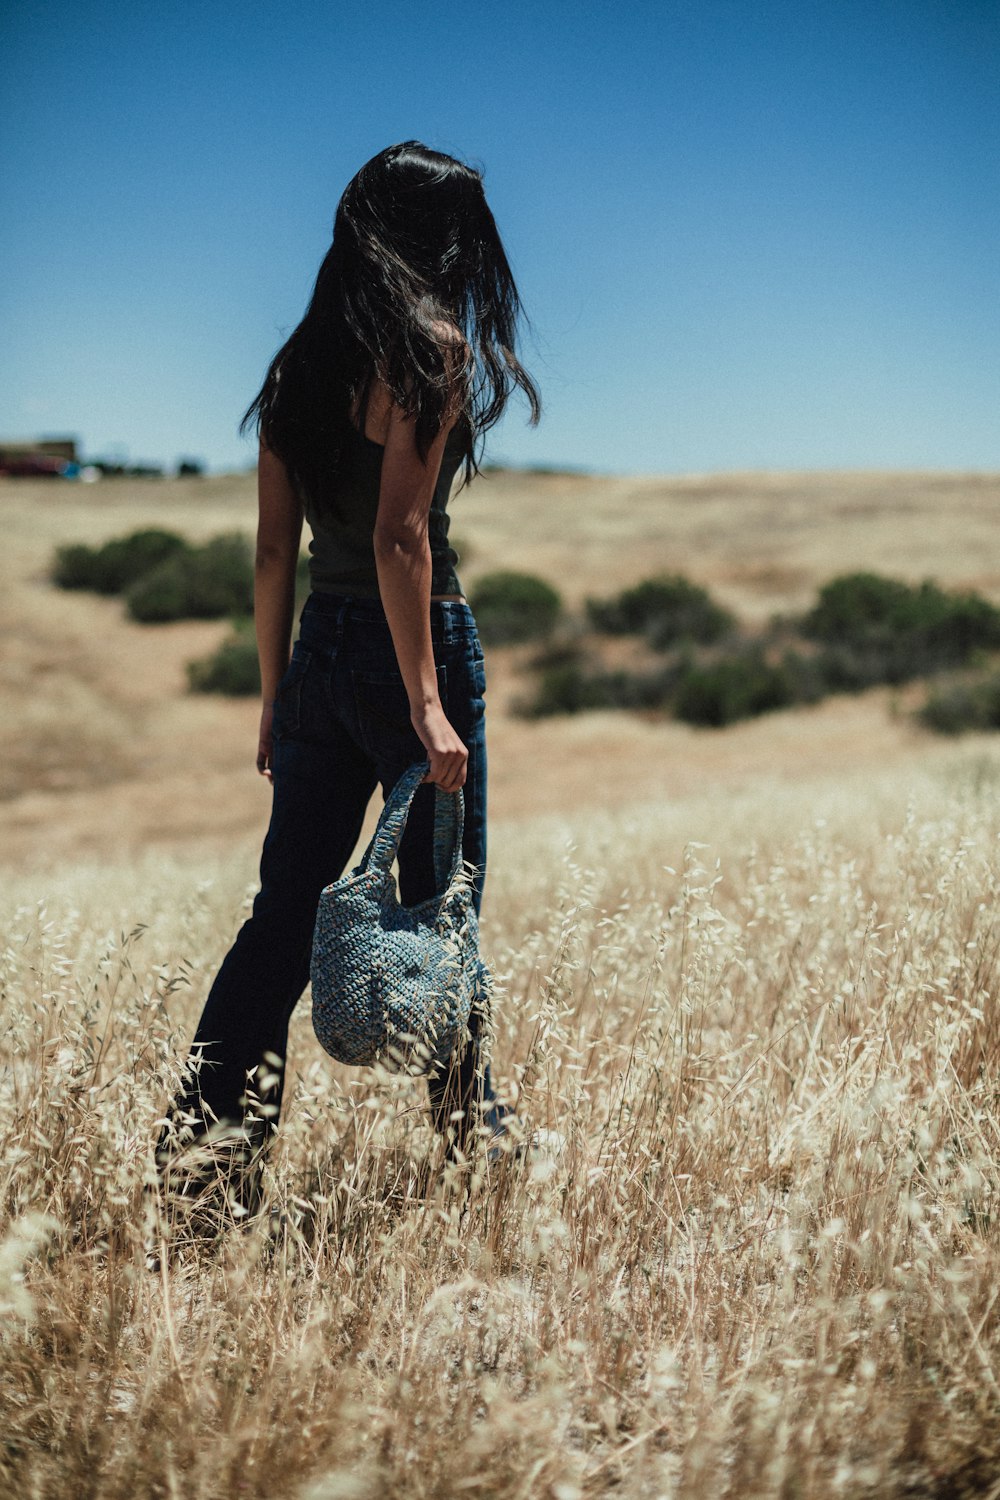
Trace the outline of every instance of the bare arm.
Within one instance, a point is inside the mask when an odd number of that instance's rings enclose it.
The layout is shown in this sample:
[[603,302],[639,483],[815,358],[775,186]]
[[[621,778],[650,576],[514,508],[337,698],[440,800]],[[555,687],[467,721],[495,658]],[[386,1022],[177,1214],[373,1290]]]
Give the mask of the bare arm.
[[430,447],[426,464],[421,461],[415,442],[415,422],[392,404],[382,463],[380,497],[374,537],[374,547],[380,593],[410,703],[412,723],[429,756],[430,770],[426,779],[451,792],[465,785],[468,750],[446,717],[438,692],[430,624],[430,600],[432,564],[428,533],[428,516],[447,438],[461,408],[455,404]]
[[303,521],[303,509],[291,485],[283,463],[261,441],[258,464],[258,522],[255,563],[254,602],[255,625],[262,685],[262,710],[257,759],[258,772],[271,780],[272,770],[272,722],[275,693],[289,663],[294,611],[295,578]]

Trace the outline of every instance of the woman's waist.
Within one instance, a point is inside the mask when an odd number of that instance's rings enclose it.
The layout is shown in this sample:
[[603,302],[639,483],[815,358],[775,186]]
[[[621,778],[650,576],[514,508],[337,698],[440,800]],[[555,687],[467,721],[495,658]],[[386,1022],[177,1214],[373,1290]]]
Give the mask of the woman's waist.
[[[352,631],[366,636],[383,635],[391,642],[391,631],[381,598],[313,590],[306,599],[300,615],[300,638],[307,643],[311,640],[318,644],[339,639]],[[432,640],[439,641],[478,636],[476,620],[466,599],[432,597],[429,605]]]
[[[311,593],[329,595],[344,599],[380,600],[378,568],[371,538],[350,556],[346,551],[335,557],[329,550],[317,545],[315,535],[310,545],[309,574]],[[456,571],[458,553],[446,545],[442,551],[431,548],[430,598],[435,602],[466,602],[461,580]]]

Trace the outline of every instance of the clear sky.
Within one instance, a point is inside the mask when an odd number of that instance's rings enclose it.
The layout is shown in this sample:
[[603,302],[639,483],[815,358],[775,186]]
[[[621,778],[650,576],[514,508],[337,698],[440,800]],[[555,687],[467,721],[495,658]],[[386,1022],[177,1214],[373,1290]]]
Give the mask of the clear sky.
[[479,165],[531,321],[521,355],[542,389],[543,423],[532,430],[520,399],[488,437],[486,461],[573,466],[626,474],[774,468],[889,467],[1000,468],[1000,3],[996,0],[581,0],[359,4],[241,0],[38,0],[1,5],[0,438],[74,432],[88,455],[168,462],[192,454],[216,469],[251,464],[255,450],[236,430],[274,351],[303,314],[344,185],[383,146],[410,137]]

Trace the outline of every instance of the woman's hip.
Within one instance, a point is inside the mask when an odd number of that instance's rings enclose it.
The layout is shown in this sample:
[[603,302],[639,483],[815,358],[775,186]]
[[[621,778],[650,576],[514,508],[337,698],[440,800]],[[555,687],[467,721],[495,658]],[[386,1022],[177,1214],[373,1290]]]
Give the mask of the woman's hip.
[[[279,688],[275,727],[279,738],[290,738],[301,732],[316,740],[343,727],[373,760],[397,759],[404,748],[419,753],[422,748],[411,723],[408,690],[398,663],[391,632],[379,602],[313,594],[306,602],[289,672]],[[446,716],[466,744],[483,741],[486,677],[482,648],[469,607],[446,601],[432,602],[432,642],[439,697]]]

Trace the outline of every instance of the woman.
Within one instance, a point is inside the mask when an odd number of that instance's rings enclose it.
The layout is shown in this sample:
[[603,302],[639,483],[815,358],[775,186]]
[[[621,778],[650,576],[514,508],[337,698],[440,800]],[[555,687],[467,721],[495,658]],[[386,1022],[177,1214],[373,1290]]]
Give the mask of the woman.
[[[486,859],[486,766],[483,653],[448,542],[448,499],[452,478],[464,463],[464,483],[478,471],[474,443],[499,419],[516,385],[527,395],[535,425],[541,410],[537,389],[513,353],[521,303],[477,170],[412,140],[380,151],[351,180],[337,208],[333,238],[302,321],[275,357],[242,425],[260,430],[255,616],[263,694],[256,770],[272,782],[273,803],[253,909],[215,978],[192,1045],[189,1084],[173,1103],[158,1143],[157,1161],[163,1168],[178,1144],[191,1136],[234,1137],[265,1148],[276,1132],[282,1097],[289,1018],[308,981],[312,935],[320,890],[343,874],[377,783],[385,796],[408,765],[426,757],[430,770],[414,799],[399,853],[400,898],[408,906],[434,894],[433,831],[435,788],[465,791],[464,858],[477,868],[473,899],[480,910]],[[473,1013],[470,1044],[430,1086],[431,1118],[454,1151],[470,1152],[481,1116],[490,1138],[504,1132],[504,1118],[479,1049],[488,1017]],[[309,521],[311,591],[302,612],[300,634],[289,659],[295,578],[303,520]]]

